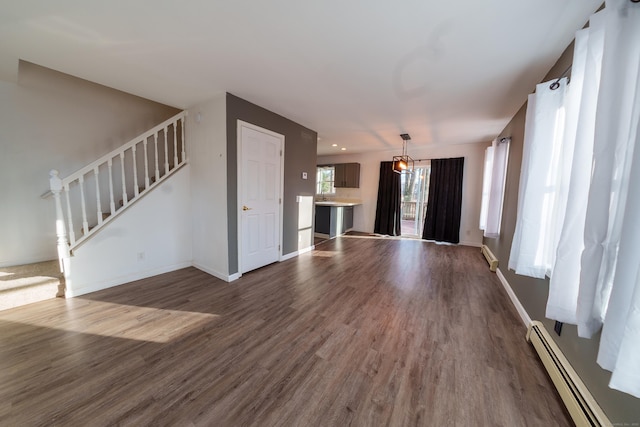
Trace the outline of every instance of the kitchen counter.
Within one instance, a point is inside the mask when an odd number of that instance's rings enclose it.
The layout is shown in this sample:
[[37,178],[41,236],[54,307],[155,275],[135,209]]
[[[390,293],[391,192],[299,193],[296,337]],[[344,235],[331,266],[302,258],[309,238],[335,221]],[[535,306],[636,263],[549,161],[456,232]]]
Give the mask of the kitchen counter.
[[352,229],[353,225],[354,207],[362,204],[359,200],[336,200],[316,201],[315,218],[315,227],[314,232],[317,237],[332,238],[342,234]]
[[343,206],[341,207],[354,206],[361,205],[361,203],[360,202],[350,201],[332,201],[329,200],[325,201],[317,201],[314,203],[318,206]]

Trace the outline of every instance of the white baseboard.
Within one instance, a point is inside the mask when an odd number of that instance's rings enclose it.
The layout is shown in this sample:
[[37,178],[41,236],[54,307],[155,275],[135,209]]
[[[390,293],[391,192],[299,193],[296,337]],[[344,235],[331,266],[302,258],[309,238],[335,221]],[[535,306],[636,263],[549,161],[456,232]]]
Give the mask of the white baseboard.
[[71,278],[71,286],[67,285],[65,292],[65,297],[70,298],[102,290],[135,281],[174,271],[191,266],[191,262],[183,262],[169,266],[165,266],[153,269],[138,272],[108,280],[86,284],[80,287],[74,287]]
[[229,282],[236,280],[241,276],[240,273],[236,273],[229,275],[222,273],[210,268],[194,262],[192,266],[206,273],[211,275],[224,281]]
[[532,322],[532,321],[525,309],[522,305],[511,287],[499,268],[498,267],[496,274],[506,291],[519,314],[524,324],[528,329]]
[[297,251],[295,251],[290,253],[282,255],[279,260],[279,262],[282,262],[293,258],[297,256],[298,256],[299,252]]
[[284,261],[288,260],[300,255],[311,251],[315,249],[315,245],[313,245],[306,248],[301,249],[281,256],[279,261],[281,262]]

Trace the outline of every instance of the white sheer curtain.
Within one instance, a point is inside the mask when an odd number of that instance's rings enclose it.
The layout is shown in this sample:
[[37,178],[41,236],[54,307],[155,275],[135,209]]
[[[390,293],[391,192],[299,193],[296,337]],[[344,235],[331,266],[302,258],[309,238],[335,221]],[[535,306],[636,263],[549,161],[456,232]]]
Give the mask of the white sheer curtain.
[[624,0],[606,1],[605,35],[601,82],[596,115],[592,179],[589,194],[585,225],[585,247],[582,258],[578,304],[578,327],[580,336],[590,336],[604,323],[597,362],[606,369],[613,371],[610,386],[640,398],[640,233],[637,226],[640,216],[640,148],[639,144],[640,106],[640,4]]
[[565,175],[564,180],[568,180],[568,192],[564,201],[565,209],[563,224],[559,238],[555,262],[552,272],[546,314],[549,318],[573,324],[577,324],[577,306],[580,272],[580,260],[584,245],[584,231],[588,192],[590,183],[596,109],[600,78],[604,37],[604,13],[599,13],[591,17],[589,28],[578,31],[576,35],[571,80],[569,87],[565,141],[574,141],[572,154],[567,151],[567,156],[571,157],[571,164],[563,166],[570,176]]
[[562,145],[565,117],[565,98],[568,79],[562,78],[557,89],[551,89],[551,83],[547,82],[537,85],[535,95],[529,97],[520,183],[517,221],[508,266],[519,274],[540,278],[544,278],[551,270],[555,254],[554,244],[557,240],[557,210],[559,164],[562,156]]
[[[535,95],[531,95],[528,109],[517,220],[509,267],[520,273],[536,277],[551,273],[547,317],[577,324],[580,337],[590,337],[602,328],[597,362],[612,373],[610,386],[640,398],[640,86],[640,4],[625,0],[606,1],[604,10],[591,17],[589,29],[577,32],[571,85],[564,94],[561,90],[550,92],[547,83],[537,87]],[[555,194],[554,205],[549,207],[549,193]],[[561,105],[565,106],[566,119],[561,120]],[[546,251],[551,245],[555,258]],[[553,219],[549,221],[548,212],[553,212]]]
[[503,205],[507,166],[510,138],[504,138],[500,140],[496,139],[492,142],[492,146],[487,148],[485,152],[485,167],[483,183],[483,194],[480,218],[480,229],[484,230],[484,236],[490,238],[495,238],[499,236]]

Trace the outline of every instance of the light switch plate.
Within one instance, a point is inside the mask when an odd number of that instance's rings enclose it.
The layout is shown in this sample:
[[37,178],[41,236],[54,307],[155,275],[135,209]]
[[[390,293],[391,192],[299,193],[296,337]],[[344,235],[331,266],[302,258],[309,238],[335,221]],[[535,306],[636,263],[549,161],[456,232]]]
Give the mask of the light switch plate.
[[308,175],[307,176],[307,172],[302,172],[302,179],[306,180]]

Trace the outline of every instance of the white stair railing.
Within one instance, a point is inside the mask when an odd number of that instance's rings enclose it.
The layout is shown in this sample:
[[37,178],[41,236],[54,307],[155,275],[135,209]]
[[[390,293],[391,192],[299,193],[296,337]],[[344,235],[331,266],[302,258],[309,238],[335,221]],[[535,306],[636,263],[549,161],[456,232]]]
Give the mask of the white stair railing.
[[[75,249],[122,212],[134,202],[186,164],[185,129],[186,110],[185,110],[65,178],[60,178],[56,170],[50,171],[50,189],[53,194],[56,207],[56,226],[58,253],[63,269],[64,259],[69,257]],[[77,235],[74,226],[81,223]],[[102,206],[108,206],[108,212],[103,212]],[[163,164],[164,168],[159,168],[159,164]],[[153,144],[148,144],[150,137]]]

